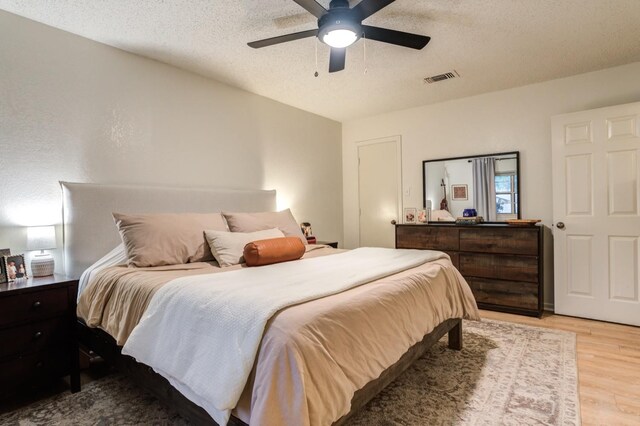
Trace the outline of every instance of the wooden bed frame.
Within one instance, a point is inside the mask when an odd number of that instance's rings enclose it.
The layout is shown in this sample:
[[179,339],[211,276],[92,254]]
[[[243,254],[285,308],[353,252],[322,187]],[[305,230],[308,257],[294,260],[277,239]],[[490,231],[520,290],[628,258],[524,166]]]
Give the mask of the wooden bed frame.
[[[218,425],[206,412],[206,411],[189,400],[171,385],[165,378],[154,372],[152,368],[143,364],[136,362],[132,357],[121,354],[121,349],[112,337],[102,330],[88,327],[79,319],[78,324],[78,336],[81,343],[102,357],[120,371],[128,376],[142,388],[154,395],[164,404],[173,409],[192,423],[202,425]],[[448,345],[450,349],[462,350],[462,319],[448,319],[437,326],[434,330],[413,346],[394,364],[382,372],[378,378],[371,381],[355,393],[351,401],[351,411],[334,423],[334,425],[343,425],[353,415],[403,372],[448,332]],[[242,421],[232,416],[228,424],[232,426],[248,426]]]

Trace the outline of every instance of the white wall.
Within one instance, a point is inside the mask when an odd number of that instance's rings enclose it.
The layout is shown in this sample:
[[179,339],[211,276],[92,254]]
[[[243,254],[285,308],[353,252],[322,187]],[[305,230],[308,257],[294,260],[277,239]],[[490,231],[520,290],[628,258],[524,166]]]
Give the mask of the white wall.
[[25,230],[19,226],[60,223],[61,201],[58,180],[82,182],[157,184],[183,186],[277,189],[279,207],[291,207],[298,221],[310,221],[319,239],[342,241],[341,124],[223,84],[4,12],[0,12],[0,248],[9,247],[15,252],[22,252],[26,243]]
[[[552,224],[551,137],[550,117],[559,114],[631,102],[640,100],[640,61],[628,65],[512,89],[389,113],[343,123],[343,182],[345,246],[353,248],[357,245],[358,218],[357,213],[357,160],[355,142],[393,135],[402,136],[404,207],[419,207],[422,202],[422,160],[520,150],[521,156],[521,203],[523,218],[540,218],[547,227]],[[552,297],[551,276],[547,276],[546,301],[550,302]]]
[[[445,176],[446,176],[445,183],[447,187],[447,198],[450,212],[454,218],[462,217],[464,209],[473,208],[473,171],[472,164],[465,160],[455,160],[453,161],[446,161],[444,166],[446,171]],[[452,185],[467,185],[467,200],[453,200],[453,194]]]

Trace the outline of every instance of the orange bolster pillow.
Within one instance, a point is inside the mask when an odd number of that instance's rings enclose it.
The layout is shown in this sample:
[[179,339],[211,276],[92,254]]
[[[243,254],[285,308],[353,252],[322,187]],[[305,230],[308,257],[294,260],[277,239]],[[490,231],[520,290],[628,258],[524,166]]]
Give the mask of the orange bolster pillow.
[[282,237],[278,238],[268,239],[251,242],[245,245],[244,250],[244,258],[247,266],[260,266],[289,261],[300,259],[305,254],[305,247],[299,237]]

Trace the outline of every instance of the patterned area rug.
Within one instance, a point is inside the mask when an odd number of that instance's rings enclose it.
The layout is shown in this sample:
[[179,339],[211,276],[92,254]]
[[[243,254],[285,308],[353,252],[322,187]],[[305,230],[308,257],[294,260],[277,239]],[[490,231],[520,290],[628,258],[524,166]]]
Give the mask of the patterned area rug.
[[[459,352],[446,349],[446,337],[419,360],[356,415],[348,424],[360,426],[423,425],[580,425],[577,385],[575,334],[496,321],[485,320],[481,322],[464,321],[464,350]],[[169,409],[165,408],[153,397],[139,389],[124,376],[115,374],[90,383],[78,394],[63,393],[14,412],[0,415],[0,424],[5,425],[153,425],[182,425],[188,423]]]

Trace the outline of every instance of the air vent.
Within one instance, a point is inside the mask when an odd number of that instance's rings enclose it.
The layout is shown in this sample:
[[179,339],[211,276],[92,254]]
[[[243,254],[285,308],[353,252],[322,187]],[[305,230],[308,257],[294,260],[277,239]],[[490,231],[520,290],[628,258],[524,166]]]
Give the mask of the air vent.
[[430,84],[446,80],[455,78],[460,77],[460,76],[456,70],[453,70],[453,71],[429,77],[423,79],[423,83]]

